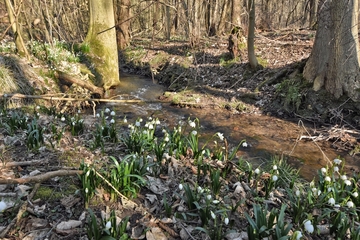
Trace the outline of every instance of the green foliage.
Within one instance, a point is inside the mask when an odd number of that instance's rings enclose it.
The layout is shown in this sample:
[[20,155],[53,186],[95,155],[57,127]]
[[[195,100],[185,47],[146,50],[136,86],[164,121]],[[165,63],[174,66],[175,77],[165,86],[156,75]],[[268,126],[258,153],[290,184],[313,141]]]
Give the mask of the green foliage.
[[28,118],[23,112],[19,111],[11,111],[7,112],[5,109],[1,115],[1,126],[5,128],[6,133],[10,135],[14,135],[18,130],[26,130],[28,127]]
[[88,209],[90,217],[87,222],[86,228],[87,230],[87,235],[89,239],[96,240],[125,240],[130,239],[126,232],[126,228],[129,220],[129,216],[122,219],[120,223],[117,223],[116,215],[113,209],[110,214],[110,218],[106,220],[101,220],[100,224],[95,215],[91,209]]
[[68,49],[70,49],[68,44],[67,44],[63,41],[59,41],[55,39],[50,43],[44,43],[35,41],[31,41],[30,44],[30,48],[33,55],[39,59],[46,62],[50,65],[55,67],[61,64],[61,62],[65,61],[66,62],[79,62],[79,58],[73,53]]
[[245,215],[246,218],[249,223],[247,230],[248,236],[250,240],[262,239],[266,237],[272,237],[271,239],[285,240],[291,237],[288,235],[292,227],[292,225],[285,222],[285,213],[286,205],[282,205],[280,212],[275,208],[269,212],[267,208],[263,209],[260,205],[254,204],[253,207],[255,220],[253,220],[246,212]]
[[40,126],[35,118],[27,125],[26,140],[26,145],[29,150],[38,150],[44,143],[44,137],[43,135],[44,129]]
[[303,101],[303,99],[306,94],[308,87],[308,83],[305,82],[300,80],[299,78],[294,78],[296,79],[287,79],[276,85],[276,90],[277,96],[281,98],[282,103],[285,109],[291,112],[295,110],[297,111]]

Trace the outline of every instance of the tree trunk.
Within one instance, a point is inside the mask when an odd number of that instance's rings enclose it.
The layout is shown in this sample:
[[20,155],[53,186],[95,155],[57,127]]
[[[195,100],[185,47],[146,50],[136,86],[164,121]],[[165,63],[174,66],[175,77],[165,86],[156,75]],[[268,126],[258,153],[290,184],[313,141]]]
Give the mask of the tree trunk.
[[25,57],[30,60],[30,56],[25,46],[23,39],[22,34],[20,30],[19,23],[17,17],[19,16],[17,16],[20,11],[21,5],[18,8],[18,13],[16,13],[10,1],[11,0],[5,0],[5,2],[9,18],[14,35],[14,41],[16,46],[17,52],[18,52],[20,56]]
[[231,25],[232,23],[231,29],[233,29],[235,27],[241,27],[241,20],[242,4],[242,0],[232,0],[231,17]]
[[310,29],[314,29],[314,27],[316,24],[317,20],[317,16],[318,0],[310,0],[310,4],[309,19],[309,27]]
[[120,50],[125,49],[130,43],[130,25],[131,21],[129,20],[131,17],[131,10],[130,8],[131,4],[130,0],[117,0],[116,11],[116,19],[117,19],[116,23],[116,27],[117,45]]
[[118,52],[117,47],[114,15],[113,1],[103,0],[89,0],[90,21],[89,28],[85,41],[90,47],[90,57],[95,66],[96,76],[98,80],[97,85],[102,86],[107,90],[120,84],[119,75]]
[[303,75],[309,82],[313,82],[313,87],[315,91],[324,88],[336,98],[340,97],[344,94],[355,101],[360,101],[360,82],[359,63],[358,20],[358,0],[328,0],[321,7],[319,18],[319,22],[314,45],[312,52],[305,66]]
[[247,44],[248,50],[248,57],[249,63],[252,69],[256,69],[258,65],[258,62],[256,58],[254,45],[255,31],[255,1],[253,0],[249,0],[249,11],[248,38]]

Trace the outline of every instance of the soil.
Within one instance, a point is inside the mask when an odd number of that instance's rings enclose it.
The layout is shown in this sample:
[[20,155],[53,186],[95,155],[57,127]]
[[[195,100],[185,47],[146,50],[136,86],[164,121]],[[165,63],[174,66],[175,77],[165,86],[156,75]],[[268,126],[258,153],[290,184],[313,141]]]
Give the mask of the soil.
[[[334,99],[322,91],[314,92],[302,78],[301,73],[312,46],[315,32],[306,30],[267,32],[258,33],[255,43],[258,60],[262,66],[255,70],[250,69],[247,63],[246,50],[243,42],[240,58],[234,61],[227,49],[228,41],[225,37],[203,39],[200,47],[192,48],[184,41],[153,41],[149,39],[134,39],[131,46],[120,54],[122,72],[144,75],[152,78],[168,88],[168,92],[158,98],[164,101],[171,101],[181,107],[197,107],[206,108],[214,105],[221,106],[233,114],[264,114],[290,120],[302,119],[307,123],[315,127],[326,127],[337,126],[344,130],[330,139],[339,141],[350,150],[360,149],[358,141],[359,137],[360,116],[356,113],[360,110],[357,104],[346,98]],[[111,164],[110,156],[121,157],[125,155],[125,147],[121,145],[107,144],[103,150],[90,150],[89,145],[96,118],[85,119],[86,132],[74,137],[67,131],[59,144],[54,149],[47,145],[35,152],[29,151],[24,143],[25,134],[21,130],[11,137],[3,128],[0,137],[2,166],[0,173],[0,180],[34,176],[59,170],[69,172],[67,177],[59,176],[37,180],[19,185],[14,183],[0,185],[0,195],[9,200],[9,206],[0,216],[0,233],[3,239],[86,239],[86,224],[88,220],[88,212],[84,207],[84,202],[81,192],[81,183],[76,173],[82,161],[90,164],[96,162],[100,166]],[[119,217],[130,216],[128,233],[132,238],[143,239],[141,235],[146,235],[146,239],[205,239],[203,232],[189,233],[200,223],[188,221],[179,221],[172,215],[165,219],[162,191],[149,187],[142,189],[136,199],[123,199],[117,202],[110,202],[107,194],[100,188],[89,206],[100,220],[101,211],[108,214],[114,208]],[[179,193],[178,184],[185,179],[190,183],[196,182],[193,160],[185,155],[184,159],[173,160],[178,164],[174,175],[164,175],[154,180],[161,182],[162,187],[166,188],[174,210],[185,209],[184,202],[174,193]],[[239,206],[231,217],[232,227],[239,233],[246,233],[246,222],[243,217],[243,213],[249,210],[254,199],[247,194],[247,201]],[[237,179],[236,175],[246,176],[245,172],[238,171],[222,181],[230,188],[236,187]],[[39,121],[46,126],[53,121],[66,129],[66,125],[42,112]],[[175,102],[172,97],[175,92],[183,92],[186,89],[187,95],[179,101]],[[231,192],[224,201],[237,202],[242,197]],[[185,99],[192,93],[201,94],[201,102]],[[69,228],[60,228],[58,223],[69,223]],[[307,236],[307,239],[321,239],[321,237]],[[281,206],[274,200],[271,204],[275,207]],[[39,87],[45,83],[33,80]],[[91,110],[91,105],[81,106]],[[325,135],[323,141],[329,140]],[[212,166],[218,164],[211,161]],[[168,170],[174,170],[172,165]],[[70,220],[77,220],[70,224]]]

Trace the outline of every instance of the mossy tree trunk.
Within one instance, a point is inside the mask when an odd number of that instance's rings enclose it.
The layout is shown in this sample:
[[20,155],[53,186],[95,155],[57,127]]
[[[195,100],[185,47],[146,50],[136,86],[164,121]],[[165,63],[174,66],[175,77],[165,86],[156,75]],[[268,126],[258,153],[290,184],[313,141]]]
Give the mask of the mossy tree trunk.
[[113,0],[90,0],[89,3],[90,18],[89,29],[85,41],[90,47],[90,57],[95,67],[96,76],[98,81],[96,84],[103,87],[106,91],[120,84],[119,73],[118,52],[115,26]]
[[313,83],[314,90],[319,90],[324,88],[336,98],[346,95],[355,101],[360,101],[360,76],[358,28],[358,0],[331,0],[325,2],[321,7],[319,14],[319,20],[313,49],[304,69],[303,75],[305,79]]

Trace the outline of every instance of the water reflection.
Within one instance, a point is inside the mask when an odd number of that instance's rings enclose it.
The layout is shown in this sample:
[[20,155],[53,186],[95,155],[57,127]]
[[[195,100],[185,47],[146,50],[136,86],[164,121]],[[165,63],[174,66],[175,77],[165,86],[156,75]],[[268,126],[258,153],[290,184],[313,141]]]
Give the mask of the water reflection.
[[[203,136],[208,137],[217,132],[222,132],[232,145],[237,145],[241,140],[245,139],[252,146],[248,148],[241,148],[237,154],[251,160],[255,164],[259,164],[270,159],[275,154],[288,156],[291,164],[296,168],[302,169],[299,171],[303,177],[310,180],[316,175],[318,169],[326,165],[329,159],[330,161],[340,155],[346,159],[347,166],[357,169],[360,163],[356,157],[351,157],[347,153],[337,152],[331,148],[329,142],[319,142],[315,143],[311,141],[297,140],[300,136],[305,135],[304,128],[300,125],[269,116],[244,114],[240,115],[234,115],[225,110],[202,109],[186,108],[179,108],[172,106],[168,103],[140,103],[136,104],[132,103],[112,104],[116,111],[122,115],[134,120],[138,117],[146,117],[150,116],[157,117],[169,127],[173,127],[181,120],[186,120],[189,118],[199,118],[201,125],[201,132]],[[165,89],[159,85],[146,78],[132,75],[123,74],[121,76],[121,86],[114,92],[120,99],[135,98],[150,101],[156,101]]]

